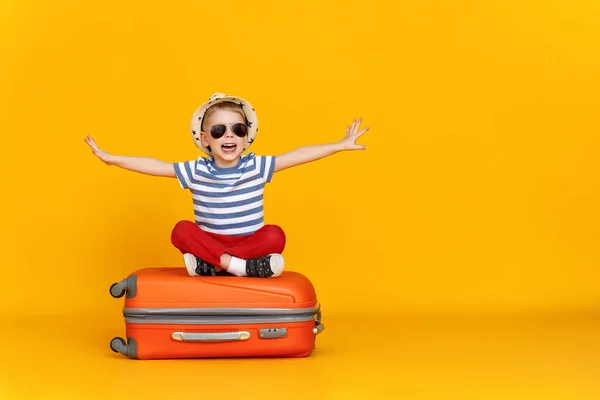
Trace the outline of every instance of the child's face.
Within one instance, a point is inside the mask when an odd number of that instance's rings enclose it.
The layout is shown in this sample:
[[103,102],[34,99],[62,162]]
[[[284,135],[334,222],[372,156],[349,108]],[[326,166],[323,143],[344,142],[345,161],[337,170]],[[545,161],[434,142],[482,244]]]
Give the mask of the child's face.
[[[209,146],[214,157],[226,161],[236,161],[242,152],[247,139],[247,134],[243,137],[237,136],[232,130],[232,125],[239,123],[245,124],[244,118],[238,113],[226,110],[219,109],[212,113],[204,122],[204,130],[201,134],[202,145]],[[227,129],[222,137],[216,139],[211,134],[211,127],[219,124],[226,125]]]

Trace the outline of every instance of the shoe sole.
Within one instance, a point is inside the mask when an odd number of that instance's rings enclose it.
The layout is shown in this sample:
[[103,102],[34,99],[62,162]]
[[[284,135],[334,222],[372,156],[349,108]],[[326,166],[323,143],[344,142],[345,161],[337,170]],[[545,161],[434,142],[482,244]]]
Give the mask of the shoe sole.
[[284,268],[284,259],[282,255],[278,254],[271,254],[270,257],[271,255],[269,262],[270,267],[273,274],[271,278],[279,276],[283,272]]
[[183,255],[185,265],[189,275],[192,276],[199,276],[195,271],[195,269],[197,265],[196,257],[192,254],[191,253],[187,253]]

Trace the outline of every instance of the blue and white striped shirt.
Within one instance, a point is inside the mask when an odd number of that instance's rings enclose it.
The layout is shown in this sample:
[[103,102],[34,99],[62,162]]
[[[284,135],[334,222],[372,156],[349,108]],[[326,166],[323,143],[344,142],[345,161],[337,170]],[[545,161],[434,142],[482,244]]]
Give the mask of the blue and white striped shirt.
[[275,164],[275,156],[256,156],[253,152],[242,156],[237,166],[229,168],[220,168],[216,166],[211,158],[200,157],[196,160],[174,163],[177,178],[182,188],[191,190],[196,224],[205,231],[226,235],[241,235],[253,233],[264,225],[263,199],[264,187],[266,183],[271,181]]

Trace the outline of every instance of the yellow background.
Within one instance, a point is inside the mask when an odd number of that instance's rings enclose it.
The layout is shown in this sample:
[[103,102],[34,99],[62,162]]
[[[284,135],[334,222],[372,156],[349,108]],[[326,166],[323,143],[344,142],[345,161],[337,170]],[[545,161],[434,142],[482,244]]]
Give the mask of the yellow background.
[[[110,334],[122,334],[121,301],[109,297],[108,287],[136,269],[152,266],[182,266],[181,254],[170,244],[170,232],[177,220],[193,218],[191,198],[173,179],[146,176],[103,165],[82,140],[90,133],[102,149],[119,154],[151,156],[166,161],[184,161],[200,155],[187,130],[192,112],[215,91],[244,96],[257,109],[260,131],[251,150],[259,154],[279,154],[301,146],[340,140],[353,117],[362,117],[370,130],[359,140],[368,150],[347,152],[276,174],[266,190],[266,222],[280,224],[287,234],[286,267],[305,274],[313,281],[326,317],[381,316],[381,322],[403,313],[595,312],[600,302],[598,180],[600,88],[600,6],[595,1],[448,1],[240,2],[171,1],[166,3],[3,0],[0,9],[0,110],[3,229],[1,237],[3,280],[0,308],[3,324],[17,329],[13,321],[56,320],[75,327],[92,314],[97,324],[89,351],[116,363],[120,355],[106,354]],[[351,336],[325,332],[321,343],[356,343]],[[331,392],[344,399],[341,383]]]

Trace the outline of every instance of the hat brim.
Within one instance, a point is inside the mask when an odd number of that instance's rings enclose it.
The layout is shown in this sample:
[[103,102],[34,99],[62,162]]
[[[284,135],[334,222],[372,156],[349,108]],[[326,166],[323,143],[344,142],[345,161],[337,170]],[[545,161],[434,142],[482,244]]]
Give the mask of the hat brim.
[[192,117],[190,124],[191,135],[195,145],[207,155],[212,156],[212,152],[205,146],[202,143],[201,137],[202,125],[206,111],[213,105],[224,102],[232,102],[239,105],[244,114],[248,128],[247,141],[243,151],[249,148],[255,139],[258,129],[258,122],[255,110],[249,102],[239,97],[233,96],[228,96],[224,94],[216,93],[205,103],[196,109]]

